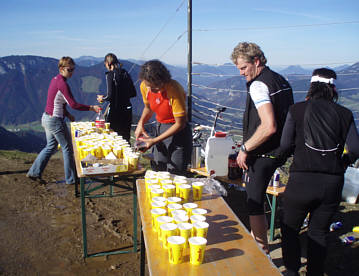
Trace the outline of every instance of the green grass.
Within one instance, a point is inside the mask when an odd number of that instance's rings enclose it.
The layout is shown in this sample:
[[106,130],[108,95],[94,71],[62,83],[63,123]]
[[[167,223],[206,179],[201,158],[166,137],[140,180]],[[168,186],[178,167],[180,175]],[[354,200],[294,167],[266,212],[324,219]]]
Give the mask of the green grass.
[[81,87],[82,91],[89,93],[99,93],[100,95],[99,88],[102,82],[101,79],[91,76],[87,76],[82,78],[82,83]]
[[33,122],[24,124],[16,125],[4,125],[3,127],[8,130],[13,129],[19,129],[22,131],[29,131],[31,130],[37,132],[44,132],[43,128],[41,125],[41,121],[35,121]]
[[38,155],[35,153],[27,153],[16,150],[0,150],[0,157],[3,157],[9,160],[22,160],[32,158],[34,158]]

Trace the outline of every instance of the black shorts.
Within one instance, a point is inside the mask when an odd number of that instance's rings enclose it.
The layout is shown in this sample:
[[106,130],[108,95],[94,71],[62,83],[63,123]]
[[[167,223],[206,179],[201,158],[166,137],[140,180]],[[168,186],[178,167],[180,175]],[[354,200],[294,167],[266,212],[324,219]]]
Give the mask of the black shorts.
[[273,158],[260,157],[256,158],[248,158],[247,161],[248,169],[247,173],[249,178],[246,182],[247,201],[248,215],[260,215],[264,214],[264,203],[266,190],[271,178],[277,167],[281,166],[283,164],[282,160],[277,159]]

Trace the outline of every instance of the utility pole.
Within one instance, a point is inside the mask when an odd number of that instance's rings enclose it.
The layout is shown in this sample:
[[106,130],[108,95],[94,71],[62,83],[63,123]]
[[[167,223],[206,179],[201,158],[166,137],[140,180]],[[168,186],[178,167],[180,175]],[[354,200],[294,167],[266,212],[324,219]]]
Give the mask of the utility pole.
[[188,73],[187,83],[188,89],[188,121],[191,122],[192,120],[192,0],[188,0],[187,22],[188,31],[188,65],[187,63]]

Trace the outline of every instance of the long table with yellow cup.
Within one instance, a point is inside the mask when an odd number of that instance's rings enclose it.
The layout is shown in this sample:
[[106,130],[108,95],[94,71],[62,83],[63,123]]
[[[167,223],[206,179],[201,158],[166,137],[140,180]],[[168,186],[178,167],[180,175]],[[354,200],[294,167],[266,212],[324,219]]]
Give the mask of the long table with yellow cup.
[[[151,199],[146,192],[146,185],[144,179],[138,179],[136,183],[137,189],[139,207],[142,226],[141,233],[141,247],[140,270],[141,275],[145,275],[145,260],[147,255],[147,264],[149,275],[194,275],[198,276],[219,275],[264,275],[268,276],[273,275],[281,275],[279,271],[262,250],[258,246],[248,231],[226,203],[220,195],[203,194],[201,200],[195,201],[196,207],[207,210],[206,219],[208,231],[206,236],[207,243],[204,248],[204,257],[203,261],[198,259],[200,264],[192,264],[191,262],[196,263],[196,260],[190,260],[190,248],[186,247],[183,252],[183,258],[181,263],[177,264],[169,262],[169,254],[173,254],[172,250],[172,246],[176,247],[176,241],[182,238],[178,236],[173,236],[173,238],[167,239],[169,249],[164,249],[162,243],[158,239],[158,235],[153,229],[151,213]],[[194,245],[190,247],[195,251],[200,251],[203,247],[202,242],[206,240],[200,236],[191,241]],[[199,228],[205,223],[197,223]],[[167,224],[171,227],[171,222]],[[174,245],[170,245],[173,241]]]
[[[274,239],[275,219],[277,211],[277,198],[283,194],[285,190],[286,186],[282,184],[281,183],[279,187],[268,186],[266,191],[268,202],[270,206],[271,215],[270,222],[270,226],[269,241],[273,241]],[[240,179],[231,180],[226,176],[216,176],[215,178],[219,181],[224,183],[231,184],[235,185],[239,187],[245,187],[245,183]],[[189,171],[196,174],[203,176],[208,177],[209,175],[205,167],[200,167],[202,168],[189,168]],[[273,198],[270,200],[268,196],[269,195]]]
[[[103,171],[90,173],[90,170],[84,170],[82,161],[89,154],[98,158],[102,158],[97,161],[95,160],[92,162],[105,162],[101,161],[104,157],[112,152],[115,156],[117,154],[116,150],[122,152],[118,146],[112,147],[104,144],[99,153],[99,147],[93,147],[89,150],[85,150],[81,149],[82,144],[78,143],[78,138],[82,137],[87,140],[86,135],[75,137],[78,133],[75,131],[81,129],[87,134],[91,134],[93,130],[96,133],[111,134],[111,130],[107,129],[99,130],[94,128],[91,122],[82,122],[77,124],[71,123],[71,131],[74,155],[74,159],[80,184],[80,193],[78,193],[78,188],[76,183],[75,188],[75,194],[81,198],[81,213],[82,223],[83,245],[83,258],[137,252],[138,247],[137,236],[137,200],[136,181],[138,177],[143,177],[145,170],[137,164],[129,168],[129,161],[126,161],[127,166],[121,164],[115,167],[115,171]],[[133,204],[133,248],[124,250],[118,249],[88,254],[87,230],[86,213],[86,198],[105,198],[130,195],[132,194]],[[126,180],[126,185],[118,183]],[[108,192],[104,192],[103,188],[109,188]],[[107,160],[107,162],[112,162],[111,160]],[[95,182],[101,185],[93,184]],[[115,164],[118,161],[114,160]]]

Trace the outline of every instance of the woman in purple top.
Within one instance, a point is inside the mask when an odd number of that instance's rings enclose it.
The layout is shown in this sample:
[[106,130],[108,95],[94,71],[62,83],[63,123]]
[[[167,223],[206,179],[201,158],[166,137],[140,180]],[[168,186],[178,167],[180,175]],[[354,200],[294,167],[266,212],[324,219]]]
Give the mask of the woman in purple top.
[[67,111],[66,107],[67,103],[71,108],[82,111],[89,111],[99,112],[100,107],[96,105],[92,106],[80,104],[76,102],[67,83],[67,79],[72,77],[72,75],[75,69],[75,63],[71,57],[62,57],[59,61],[58,66],[59,70],[59,74],[52,79],[48,91],[47,102],[45,110],[42,117],[42,125],[45,129],[47,144],[43,150],[39,154],[26,175],[33,180],[41,180],[41,175],[53,153],[56,151],[58,144],[60,144],[62,149],[64,162],[65,178],[66,184],[74,184],[76,177],[75,166],[73,158],[73,154],[70,133],[66,125],[65,120],[66,116],[71,121],[75,120],[74,116]]

